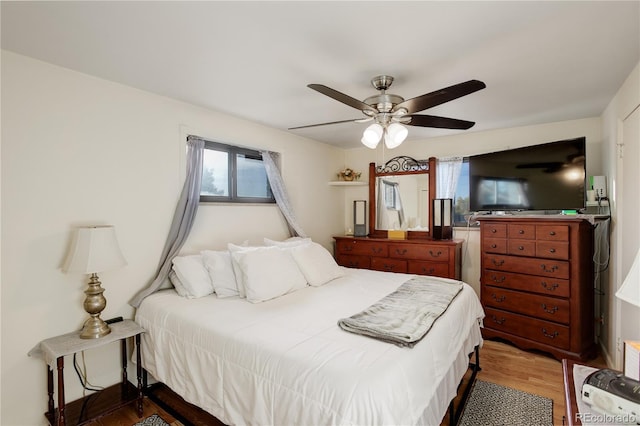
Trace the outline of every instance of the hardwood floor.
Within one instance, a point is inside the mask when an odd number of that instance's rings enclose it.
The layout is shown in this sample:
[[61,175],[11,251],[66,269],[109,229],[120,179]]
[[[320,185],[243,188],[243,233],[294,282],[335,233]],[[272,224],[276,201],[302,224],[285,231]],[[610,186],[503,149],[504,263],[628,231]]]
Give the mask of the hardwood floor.
[[134,405],[132,404],[117,411],[109,415],[103,417],[88,424],[91,426],[133,426],[138,422],[154,414],[158,414],[163,419],[172,426],[182,426],[182,423],[179,422],[171,415],[145,397],[143,404],[143,414],[142,418],[138,418]]
[[[561,362],[540,353],[523,351],[509,344],[486,340],[480,352],[480,363],[482,370],[477,374],[477,379],[513,388],[552,399],[553,403],[553,417],[554,425],[562,425],[565,412],[562,366]],[[133,407],[126,407],[98,421],[90,424],[94,426],[131,426],[139,421]],[[145,398],[143,418],[157,413],[167,422],[176,426],[180,425],[175,418]],[[603,368],[607,367],[602,358],[598,357],[588,364]],[[448,417],[445,417],[441,426],[449,426]]]
[[[521,350],[509,344],[496,341],[485,340],[484,345],[480,352],[480,365],[482,369],[477,375],[477,379],[516,389],[548,398],[553,399],[553,425],[562,425],[565,414],[564,388],[562,367],[562,363],[551,357],[537,352],[530,352]],[[605,368],[606,364],[600,356],[588,363],[600,368]],[[441,426],[448,426],[448,418],[445,418]]]

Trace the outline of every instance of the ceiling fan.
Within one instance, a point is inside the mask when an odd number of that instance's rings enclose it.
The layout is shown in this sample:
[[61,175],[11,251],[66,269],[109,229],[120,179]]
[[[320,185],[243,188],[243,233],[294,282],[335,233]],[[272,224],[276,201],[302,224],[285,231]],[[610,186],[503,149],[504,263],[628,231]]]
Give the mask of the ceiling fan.
[[385,75],[380,75],[372,78],[371,83],[380,93],[361,101],[321,84],[309,84],[308,87],[351,107],[361,110],[365,118],[338,121],[288,128],[290,130],[351,122],[365,123],[373,120],[373,123],[365,129],[361,142],[373,150],[384,137],[386,147],[391,149],[400,145],[407,138],[408,130],[404,125],[439,128],[466,130],[473,126],[475,122],[436,116],[414,114],[472,93],[485,88],[485,83],[477,80],[471,80],[416,97],[407,100],[397,95],[385,93],[395,79],[391,76]]

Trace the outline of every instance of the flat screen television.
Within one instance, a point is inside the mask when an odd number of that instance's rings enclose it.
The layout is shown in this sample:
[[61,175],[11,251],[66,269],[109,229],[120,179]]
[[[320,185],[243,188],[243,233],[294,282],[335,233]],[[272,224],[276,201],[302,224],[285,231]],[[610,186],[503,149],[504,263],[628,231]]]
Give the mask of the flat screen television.
[[506,211],[523,210],[546,211],[578,210],[585,208],[586,157],[585,137],[565,140],[478,155],[469,157],[469,177],[470,211]]

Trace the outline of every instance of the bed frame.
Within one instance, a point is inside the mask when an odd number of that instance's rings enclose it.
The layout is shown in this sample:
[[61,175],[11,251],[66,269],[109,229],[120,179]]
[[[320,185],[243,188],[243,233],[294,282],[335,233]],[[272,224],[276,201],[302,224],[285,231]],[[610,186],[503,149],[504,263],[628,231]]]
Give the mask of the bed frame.
[[[157,405],[169,413],[185,425],[204,426],[225,426],[225,424],[207,412],[196,406],[187,402],[181,397],[164,384],[159,382],[151,385],[148,384],[148,372],[143,368],[143,391],[146,396]],[[458,395],[449,403],[449,426],[457,425],[476,378],[478,372],[481,371],[479,353],[479,346],[475,346],[473,353],[469,354],[470,361],[468,367],[470,375],[461,395],[460,390],[465,380],[464,376],[458,387]],[[458,396],[461,396],[456,407],[453,406]],[[475,353],[475,362],[471,362],[471,359]]]

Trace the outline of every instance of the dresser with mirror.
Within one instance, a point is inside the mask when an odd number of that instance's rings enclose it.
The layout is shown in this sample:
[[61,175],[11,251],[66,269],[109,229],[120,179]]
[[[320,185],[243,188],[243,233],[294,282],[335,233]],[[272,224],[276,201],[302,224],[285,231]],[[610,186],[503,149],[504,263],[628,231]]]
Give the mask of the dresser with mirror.
[[[335,236],[336,246],[336,259],[339,265],[348,267],[436,276],[455,279],[461,279],[461,262],[462,240],[437,240],[432,238],[431,227],[431,210],[436,190],[436,159],[418,160],[405,156],[393,157],[383,165],[369,164],[368,237]],[[389,238],[390,231],[399,231],[403,239]]]

